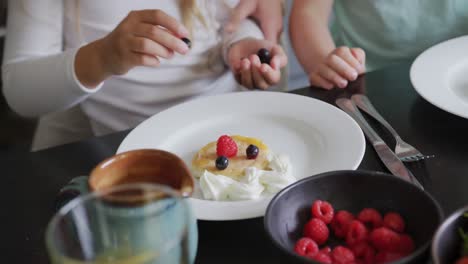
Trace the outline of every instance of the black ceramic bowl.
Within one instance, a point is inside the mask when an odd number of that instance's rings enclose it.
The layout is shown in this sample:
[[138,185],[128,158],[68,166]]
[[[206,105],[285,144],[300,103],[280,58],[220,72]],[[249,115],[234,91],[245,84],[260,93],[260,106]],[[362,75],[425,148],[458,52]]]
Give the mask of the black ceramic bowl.
[[269,204],[265,215],[264,222],[266,231],[273,243],[283,251],[283,263],[316,263],[294,253],[293,249],[296,241],[301,238],[303,225],[311,218],[310,210],[312,202],[319,199],[329,201],[336,210],[347,210],[355,214],[364,208],[371,207],[376,209],[383,213],[390,211],[398,211],[406,220],[406,232],[412,236],[415,242],[416,249],[414,253],[394,263],[420,263],[428,257],[428,250],[433,236],[438,226],[442,221],[443,215],[439,205],[430,195],[417,187],[392,175],[377,172],[355,171],[335,171],[321,174],[303,179],[287,187],[275,195]]
[[437,230],[433,240],[432,247],[432,257],[434,264],[454,264],[459,256],[462,241],[459,233],[457,228],[461,228],[466,231],[468,228],[468,218],[464,217],[463,214],[468,211],[468,206],[460,209],[450,215],[442,224]]

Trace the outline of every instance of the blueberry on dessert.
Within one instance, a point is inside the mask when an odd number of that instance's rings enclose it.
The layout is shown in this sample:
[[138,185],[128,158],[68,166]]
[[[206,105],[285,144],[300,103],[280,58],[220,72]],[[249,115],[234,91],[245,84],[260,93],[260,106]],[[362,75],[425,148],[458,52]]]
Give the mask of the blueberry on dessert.
[[223,170],[227,168],[229,164],[229,159],[227,157],[223,156],[219,156],[216,160],[216,168],[219,170]]
[[270,51],[264,48],[261,48],[257,53],[258,56],[261,62],[261,63],[270,64],[271,58],[271,56]]
[[259,148],[256,146],[252,144],[251,144],[247,147],[246,151],[246,155],[248,159],[253,159],[257,158],[259,152]]

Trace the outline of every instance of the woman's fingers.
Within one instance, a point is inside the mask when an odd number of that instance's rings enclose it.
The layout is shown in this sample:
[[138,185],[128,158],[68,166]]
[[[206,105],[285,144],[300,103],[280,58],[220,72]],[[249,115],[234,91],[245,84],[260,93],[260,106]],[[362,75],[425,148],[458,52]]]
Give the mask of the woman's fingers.
[[144,53],[133,52],[131,55],[132,63],[133,65],[144,66],[152,67],[156,67],[160,65],[160,62],[158,58],[154,56],[149,55]]
[[[183,41],[175,36],[167,30],[158,26],[153,25],[149,24],[142,23],[137,27],[135,28],[134,33],[135,36],[143,37],[149,39],[166,48],[169,52],[173,52],[173,51],[177,52],[181,54],[186,54],[189,50],[188,45]],[[165,53],[166,57],[168,54],[166,51]]]
[[163,11],[161,10],[140,10],[138,11],[132,11],[129,16],[134,17],[138,22],[142,22],[154,25],[163,27],[168,30],[174,34],[178,37],[188,37],[189,33],[185,26],[175,19]]
[[131,51],[150,55],[160,57],[167,59],[173,57],[174,53],[172,50],[170,50],[156,42],[150,39],[143,37],[133,37],[130,41],[130,47]]

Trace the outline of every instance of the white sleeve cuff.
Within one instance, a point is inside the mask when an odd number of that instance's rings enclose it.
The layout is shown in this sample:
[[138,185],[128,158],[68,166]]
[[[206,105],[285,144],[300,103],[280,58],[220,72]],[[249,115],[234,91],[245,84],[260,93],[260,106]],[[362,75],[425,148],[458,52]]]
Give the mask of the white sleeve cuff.
[[223,44],[223,57],[226,64],[228,65],[228,53],[231,46],[235,43],[243,39],[248,38],[264,39],[263,33],[255,22],[250,19],[245,19],[239,26],[236,32],[230,33],[225,33],[223,37],[224,37]]
[[77,92],[81,92],[85,94],[90,94],[95,93],[101,89],[104,83],[105,82],[101,82],[97,87],[93,88],[88,88],[81,83],[78,79],[76,75],[75,67],[75,63],[76,55],[79,49],[80,48],[76,48],[65,51],[67,69],[66,73],[69,80],[71,84],[73,84]]

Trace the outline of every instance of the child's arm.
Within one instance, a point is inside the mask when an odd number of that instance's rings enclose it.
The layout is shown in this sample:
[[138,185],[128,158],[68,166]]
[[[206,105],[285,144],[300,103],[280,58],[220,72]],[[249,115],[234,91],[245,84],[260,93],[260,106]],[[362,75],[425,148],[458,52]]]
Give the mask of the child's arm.
[[233,31],[237,29],[241,22],[250,17],[254,17],[258,21],[266,39],[275,43],[277,42],[282,31],[283,24],[282,15],[282,11],[284,3],[284,0],[240,0],[235,9],[234,9],[229,22],[226,27],[226,31]]
[[[280,69],[284,67],[287,63],[287,57],[281,46],[272,42],[263,39],[263,34],[255,23],[250,20],[244,20],[240,25],[237,31],[231,33],[225,32],[223,46],[225,63],[229,65],[238,82],[244,86],[251,89],[255,88],[266,89],[271,86],[276,84],[280,81],[281,77]],[[271,54],[271,61],[269,64],[261,63],[257,53],[262,48],[269,50]]]
[[290,18],[290,35],[293,46],[297,56],[307,74],[312,85],[319,86],[327,89],[331,89],[335,86],[342,88],[346,87],[349,81],[355,80],[357,76],[365,71],[365,54],[363,50],[358,48],[336,47],[329,30],[329,20],[333,4],[333,0],[295,0]]

